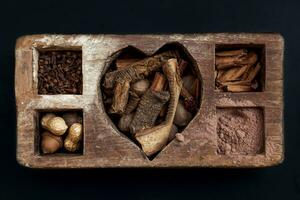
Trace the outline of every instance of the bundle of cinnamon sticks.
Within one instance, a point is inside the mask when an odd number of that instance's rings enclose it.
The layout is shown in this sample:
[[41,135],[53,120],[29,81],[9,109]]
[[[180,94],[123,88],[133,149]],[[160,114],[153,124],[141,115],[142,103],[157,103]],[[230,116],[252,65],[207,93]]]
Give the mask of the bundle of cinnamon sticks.
[[257,52],[256,51],[244,48],[243,49],[229,50],[216,51],[215,65],[216,73],[216,88],[221,91],[238,92],[244,92],[255,91],[259,89],[259,85],[258,74],[260,73],[262,66],[259,61]]
[[111,118],[116,124],[120,131],[139,142],[146,155],[150,156],[162,149],[166,144],[174,138],[176,133],[183,129],[188,124],[199,107],[200,91],[200,81],[191,69],[190,63],[181,58],[178,52],[174,51],[165,51],[143,59],[127,58],[117,58],[112,67],[116,69],[105,74],[102,84],[103,98],[104,105],[107,112]]

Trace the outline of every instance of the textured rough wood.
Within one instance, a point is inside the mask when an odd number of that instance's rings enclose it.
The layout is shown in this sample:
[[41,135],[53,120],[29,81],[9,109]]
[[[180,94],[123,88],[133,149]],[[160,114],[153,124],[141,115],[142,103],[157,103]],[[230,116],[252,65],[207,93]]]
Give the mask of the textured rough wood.
[[[17,110],[17,160],[22,165],[33,168],[93,168],[116,167],[263,167],[275,165],[281,163],[284,157],[283,146],[283,42],[283,38],[277,34],[192,34],[188,35],[41,35],[25,36],[17,39],[16,50],[15,87]],[[112,57],[113,53],[129,45],[133,46],[150,55],[168,42],[179,42],[185,47],[197,62],[202,78],[201,106],[197,114],[182,133],[184,137],[184,142],[174,140],[165,147],[153,160],[149,160],[143,151],[115,128],[106,114],[101,100],[100,85],[100,80]],[[227,93],[215,91],[214,71],[215,67],[215,44],[257,44],[265,46],[265,84],[262,92]],[[216,130],[217,124],[216,107],[262,107],[264,115],[264,152],[256,155],[218,155],[217,150],[217,135]],[[37,95],[37,67],[38,49],[50,48],[58,49],[82,49],[83,68],[83,95]],[[84,135],[83,154],[56,154],[44,156],[39,153],[38,116],[40,110],[66,110],[69,109],[78,109],[83,110]]]

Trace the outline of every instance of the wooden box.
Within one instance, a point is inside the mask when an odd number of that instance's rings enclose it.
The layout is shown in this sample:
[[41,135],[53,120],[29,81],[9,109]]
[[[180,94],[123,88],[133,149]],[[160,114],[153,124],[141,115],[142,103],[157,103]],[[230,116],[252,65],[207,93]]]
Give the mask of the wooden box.
[[[17,160],[21,165],[32,168],[92,168],[125,167],[225,167],[230,168],[253,167],[265,167],[279,164],[284,160],[283,137],[283,56],[284,40],[279,34],[234,34],[220,33],[222,34],[150,35],[40,35],[24,36],[18,39],[16,44],[15,89],[17,112]],[[100,82],[104,70],[115,52],[130,45],[150,55],[169,42],[177,42],[184,46],[197,63],[201,75],[202,83],[201,105],[199,111],[182,133],[184,141],[173,140],[151,161],[140,148],[117,130],[105,112],[101,99]],[[262,84],[261,91],[234,93],[217,91],[215,87],[215,48],[236,46],[246,47],[250,46],[260,48],[263,61]],[[59,50],[72,49],[82,51],[82,76],[83,83],[82,94],[68,95],[44,95],[38,94],[37,63],[39,52],[46,49],[55,49]],[[47,111],[64,111],[67,110],[78,110],[82,112],[84,129],[83,148],[82,153],[70,154],[60,153],[48,155],[41,154],[39,148],[39,121],[40,113]],[[263,141],[260,153],[248,155],[236,153],[228,154],[220,154],[217,150],[220,136],[217,132],[218,113],[226,113],[236,109],[242,109],[259,110]]]

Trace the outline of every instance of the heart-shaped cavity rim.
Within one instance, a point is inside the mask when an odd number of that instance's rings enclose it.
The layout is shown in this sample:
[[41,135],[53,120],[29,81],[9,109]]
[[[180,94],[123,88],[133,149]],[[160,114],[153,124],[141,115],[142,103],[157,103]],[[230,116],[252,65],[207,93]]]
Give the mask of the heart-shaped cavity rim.
[[[199,113],[203,96],[202,77],[196,60],[192,56],[186,48],[181,43],[177,42],[167,42],[157,49],[151,53],[146,53],[142,50],[132,45],[128,45],[116,51],[110,55],[107,59],[102,71],[100,75],[99,83],[99,101],[103,109],[105,116],[107,120],[111,126],[120,136],[125,138],[135,145],[139,151],[143,154],[144,158],[151,161],[158,157],[159,154],[165,149],[173,142],[175,138],[168,142],[165,147],[164,147],[157,153],[153,155],[148,157],[142,149],[135,140],[129,137],[121,131],[119,130],[117,126],[113,120],[106,111],[106,109],[103,100],[103,93],[101,87],[102,87],[103,79],[105,75],[108,71],[111,66],[117,58],[121,56],[124,51],[128,50],[135,51],[135,54],[139,54],[140,59],[155,55],[164,51],[174,49],[179,50],[181,57],[190,63],[193,69],[196,70],[196,76],[200,82],[200,96],[198,100],[198,107],[196,112],[193,116],[191,120],[181,131],[182,132],[189,127],[191,123]],[[136,56],[132,57],[136,59]]]

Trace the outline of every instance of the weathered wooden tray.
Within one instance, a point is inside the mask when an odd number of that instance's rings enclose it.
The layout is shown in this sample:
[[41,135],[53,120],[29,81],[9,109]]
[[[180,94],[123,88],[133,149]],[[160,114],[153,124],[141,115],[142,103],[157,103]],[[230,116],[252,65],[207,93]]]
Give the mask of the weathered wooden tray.
[[[276,165],[282,162],[284,157],[283,146],[283,51],[284,40],[279,34],[242,34],[199,34],[177,35],[41,35],[25,36],[18,39],[16,46],[15,86],[17,113],[17,161],[24,166],[34,168],[95,168],[118,167],[256,167],[263,167]],[[178,42],[183,45],[197,62],[202,78],[202,89],[200,109],[195,117],[182,133],[184,137],[184,142],[174,140],[165,147],[154,159],[150,160],[140,148],[117,130],[105,112],[101,99],[100,86],[100,80],[103,75],[103,71],[110,61],[113,53],[129,45],[133,46],[150,55],[162,46],[170,42]],[[215,91],[215,47],[222,45],[258,46],[262,48],[264,62],[263,83],[262,92],[250,92],[234,93]],[[73,49],[82,50],[82,60],[83,90],[82,95],[39,95],[37,89],[38,51],[51,48],[56,49]],[[263,120],[263,140],[262,152],[254,155],[230,154],[223,155],[217,152],[218,141],[217,126],[217,115],[218,109],[231,109],[260,109]],[[50,155],[41,155],[39,148],[39,117],[41,112],[50,111],[64,111],[66,110],[81,110],[83,114],[84,133],[83,146],[83,152],[76,154],[66,154],[58,153]]]

